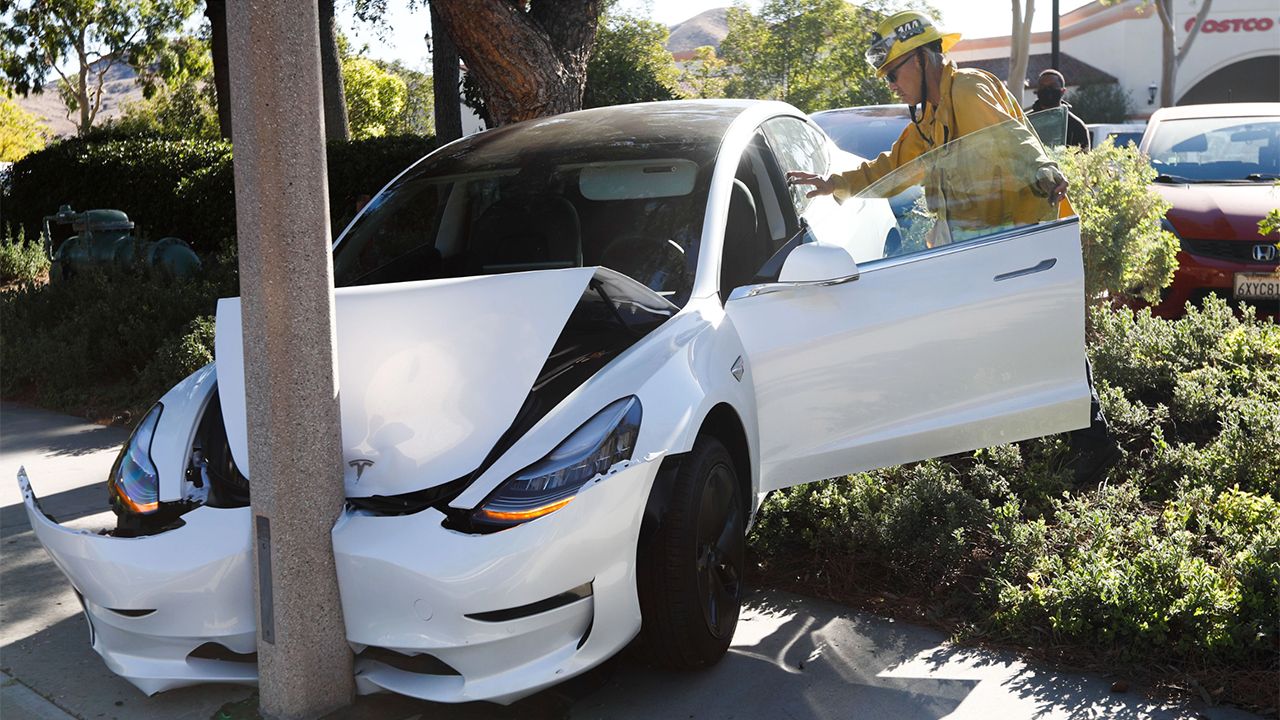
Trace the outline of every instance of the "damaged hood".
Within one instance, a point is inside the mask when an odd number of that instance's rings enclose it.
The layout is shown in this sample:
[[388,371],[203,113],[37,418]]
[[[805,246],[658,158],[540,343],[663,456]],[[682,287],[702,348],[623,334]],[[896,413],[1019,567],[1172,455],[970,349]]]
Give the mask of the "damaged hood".
[[[642,284],[606,268],[589,267],[336,289],[335,314],[345,487],[347,497],[400,494],[448,483],[475,470],[514,420],[572,311],[591,288],[593,278],[616,303],[632,303],[669,315],[677,308]],[[229,445],[238,468],[252,479],[248,448],[240,298],[219,300],[215,346],[219,392]]]

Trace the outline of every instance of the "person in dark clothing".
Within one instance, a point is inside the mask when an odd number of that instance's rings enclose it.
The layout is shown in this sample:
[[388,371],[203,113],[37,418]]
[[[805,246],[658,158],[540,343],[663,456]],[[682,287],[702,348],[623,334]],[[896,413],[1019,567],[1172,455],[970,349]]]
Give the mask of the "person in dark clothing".
[[1034,112],[1064,106],[1067,110],[1067,131],[1066,144],[1087,151],[1091,149],[1090,134],[1083,120],[1070,111],[1070,104],[1063,101],[1065,93],[1065,77],[1056,69],[1046,69],[1039,75],[1035,92],[1038,99],[1027,112]]

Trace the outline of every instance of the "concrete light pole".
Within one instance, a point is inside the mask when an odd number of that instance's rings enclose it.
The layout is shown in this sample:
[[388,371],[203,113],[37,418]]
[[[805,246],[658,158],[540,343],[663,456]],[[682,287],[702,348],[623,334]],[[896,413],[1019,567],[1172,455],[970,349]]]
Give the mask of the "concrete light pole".
[[227,3],[233,126],[235,130],[234,162],[248,429],[257,572],[260,709],[267,718],[314,718],[350,703],[354,692],[351,653],[346,643],[330,531],[343,502],[343,491],[324,134],[317,4],[251,0]]

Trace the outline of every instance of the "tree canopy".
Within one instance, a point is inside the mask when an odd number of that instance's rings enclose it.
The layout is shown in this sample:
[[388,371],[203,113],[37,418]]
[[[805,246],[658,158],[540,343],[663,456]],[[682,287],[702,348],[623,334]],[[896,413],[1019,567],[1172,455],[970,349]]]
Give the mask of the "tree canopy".
[[720,58],[738,70],[730,75],[724,92],[730,97],[759,98],[784,100],[807,112],[837,107],[891,102],[892,94],[866,62],[863,55],[878,20],[887,10],[878,5],[855,6],[844,0],[767,0],[756,14],[743,7],[729,8],[728,15],[729,33],[720,46]]
[[394,132],[408,100],[408,90],[405,82],[398,76],[386,70],[373,60],[356,56],[350,56],[342,59],[342,72],[347,104],[348,118],[352,139],[361,139],[385,136]]
[[177,30],[195,10],[195,0],[19,0],[12,10],[13,23],[0,30],[0,60],[6,85],[25,93],[42,90],[50,74],[57,76],[59,91],[70,112],[77,113],[75,122],[82,135],[91,128],[101,109],[105,76],[117,64],[126,63],[133,67],[145,81],[153,72],[167,47],[169,34]]
[[44,147],[46,143],[47,129],[35,115],[24,110],[12,99],[0,97],[0,162],[14,162],[28,154]]
[[664,48],[670,34],[667,28],[654,21],[626,14],[605,15],[597,34],[595,46],[588,64],[583,107],[596,107],[629,103],[675,99],[679,96],[677,71],[671,53]]

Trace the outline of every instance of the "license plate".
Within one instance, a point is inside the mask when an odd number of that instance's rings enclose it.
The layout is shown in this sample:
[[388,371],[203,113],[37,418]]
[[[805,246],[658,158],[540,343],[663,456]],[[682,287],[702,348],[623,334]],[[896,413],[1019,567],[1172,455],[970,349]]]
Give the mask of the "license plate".
[[1280,299],[1280,274],[1268,273],[1235,273],[1233,292],[1235,298],[1242,299]]

